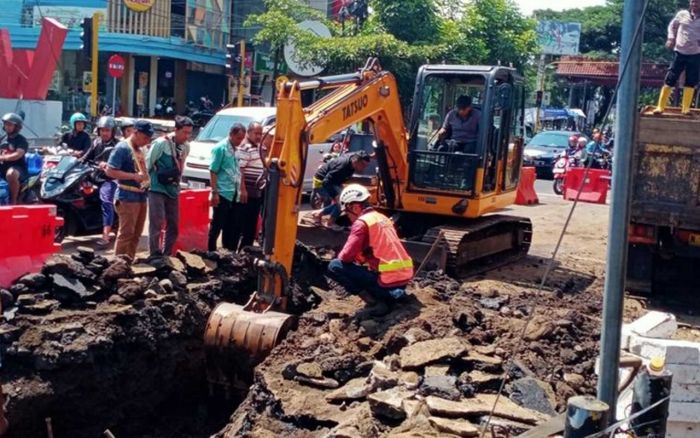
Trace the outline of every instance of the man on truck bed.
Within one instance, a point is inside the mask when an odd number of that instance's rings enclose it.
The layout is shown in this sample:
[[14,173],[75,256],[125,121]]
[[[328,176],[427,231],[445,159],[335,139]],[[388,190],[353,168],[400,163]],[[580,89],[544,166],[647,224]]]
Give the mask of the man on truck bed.
[[353,223],[348,240],[336,259],[330,261],[328,269],[333,276],[349,293],[356,294],[368,305],[369,316],[381,316],[389,310],[387,305],[405,296],[405,287],[412,278],[414,273],[412,260],[403,246],[395,230],[393,222],[389,218],[373,209],[369,203],[370,193],[363,185],[351,184],[344,188],[339,198],[342,210]]
[[669,25],[666,47],[675,51],[674,58],[665,79],[665,84],[662,88],[655,114],[661,114],[665,109],[672,90],[676,85],[681,74],[685,71],[685,81],[682,102],[682,114],[688,114],[693,100],[695,86],[699,83],[700,75],[700,0],[690,0],[689,9],[679,11]]

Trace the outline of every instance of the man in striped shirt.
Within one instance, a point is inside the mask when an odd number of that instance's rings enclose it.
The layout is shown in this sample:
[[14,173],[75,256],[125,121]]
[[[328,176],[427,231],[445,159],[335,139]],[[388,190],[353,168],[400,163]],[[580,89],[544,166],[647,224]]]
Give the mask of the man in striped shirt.
[[255,240],[258,220],[263,200],[262,192],[260,185],[264,170],[259,148],[263,133],[262,125],[257,122],[253,122],[248,125],[245,141],[236,149],[236,155],[247,194],[247,199],[236,207],[240,219],[240,242],[239,249],[252,245]]
[[672,90],[676,85],[681,75],[685,70],[685,79],[682,103],[682,114],[689,114],[694,94],[694,89],[700,78],[700,0],[690,0],[689,9],[679,11],[669,25],[666,47],[674,50],[675,56],[666,76],[664,85],[661,91],[658,104],[654,113],[659,114],[664,111]]

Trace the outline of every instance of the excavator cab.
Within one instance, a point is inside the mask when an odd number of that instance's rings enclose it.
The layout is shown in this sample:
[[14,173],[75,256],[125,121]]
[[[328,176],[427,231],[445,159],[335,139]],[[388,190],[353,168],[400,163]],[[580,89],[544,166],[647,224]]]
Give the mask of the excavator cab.
[[[450,194],[474,199],[484,194],[514,189],[518,182],[523,143],[524,90],[523,79],[514,69],[500,66],[462,66],[433,65],[421,67],[417,76],[410,127],[409,156],[409,190],[417,192],[430,192]],[[456,108],[456,101],[461,95],[471,98],[472,115],[479,113],[477,141],[471,144],[461,144],[451,139],[438,135],[450,111]]]

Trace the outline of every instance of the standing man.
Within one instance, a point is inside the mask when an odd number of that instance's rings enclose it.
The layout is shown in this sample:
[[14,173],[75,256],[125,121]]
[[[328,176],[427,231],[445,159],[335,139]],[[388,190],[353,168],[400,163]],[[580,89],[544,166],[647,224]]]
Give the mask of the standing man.
[[175,116],[175,131],[154,141],[148,151],[146,161],[146,168],[149,174],[150,182],[150,190],[148,194],[149,214],[149,249],[151,259],[172,254],[173,247],[178,237],[180,180],[185,160],[189,152],[189,140],[192,134],[193,123],[190,118],[183,116]]
[[134,125],[135,131],[130,137],[117,144],[109,159],[106,172],[109,177],[117,180],[118,186],[116,209],[119,216],[119,227],[116,240],[115,255],[125,254],[134,259],[141,234],[142,234],[147,214],[146,191],[148,187],[149,178],[143,153],[142,148],[149,144],[154,133],[151,123],[143,120],[137,120]]
[[241,219],[235,207],[239,203],[245,203],[247,199],[245,184],[241,184],[241,176],[239,164],[235,154],[237,148],[243,141],[246,135],[246,129],[241,123],[236,123],[230,128],[228,137],[217,144],[212,151],[212,162],[210,166],[210,177],[212,190],[211,195],[211,204],[214,210],[208,237],[208,251],[215,251],[218,237],[223,232],[222,241],[223,247],[231,251],[236,251],[238,242],[233,239],[241,234],[237,229]]
[[335,221],[340,215],[340,209],[337,198],[342,189],[342,185],[350,179],[355,172],[360,173],[364,171],[369,164],[371,156],[364,151],[360,151],[353,154],[340,156],[322,165],[317,171],[313,178],[313,187],[312,200],[315,196],[319,196],[323,202],[324,208],[317,212],[313,213],[312,217],[317,225],[322,225],[322,218],[327,215],[331,217],[326,225],[330,228],[336,228]]
[[[260,144],[263,134],[262,125],[257,122],[253,122],[248,125],[246,138],[236,151],[236,155],[241,171],[247,197],[246,202],[239,203],[236,207],[240,221],[240,244],[238,249],[252,245],[255,240],[258,221],[263,200],[262,191],[259,184],[264,172],[264,168],[260,154]],[[233,238],[237,244],[239,238],[238,233]]]
[[682,100],[682,114],[689,114],[693,99],[695,86],[699,83],[700,75],[700,0],[690,0],[689,9],[679,11],[669,25],[666,47],[674,50],[674,58],[665,79],[665,84],[661,90],[657,107],[653,113],[662,114],[666,107],[672,90],[676,85],[681,74],[685,71],[685,81]]
[[[98,120],[97,127],[99,136],[94,140],[90,149],[83,154],[81,160],[97,161],[99,166],[104,171],[108,167],[106,162],[111,152],[118,143],[116,136],[116,121],[110,116],[103,116]],[[103,220],[103,231],[102,238],[96,242],[98,246],[105,247],[109,245],[110,237],[114,223],[115,216],[114,209],[114,198],[117,188],[117,183],[106,177],[102,177],[106,180],[100,185],[99,192],[102,210]]]
[[337,259],[331,261],[328,268],[333,277],[351,294],[357,294],[366,303],[370,316],[381,316],[389,310],[387,305],[405,296],[405,287],[413,277],[413,262],[399,239],[391,219],[373,209],[368,202],[370,195],[364,185],[352,184],[344,188],[340,196],[341,207],[352,223],[350,234]]
[[4,178],[8,182],[10,193],[10,203],[13,205],[17,204],[21,186],[21,182],[27,178],[28,174],[28,169],[25,157],[28,147],[28,143],[25,137],[19,133],[23,126],[23,118],[14,113],[7,113],[2,117],[3,129],[6,134],[0,141],[0,178]]
[[124,139],[129,138],[134,131],[135,131],[134,127],[134,123],[135,123],[133,119],[124,117],[126,118],[121,119],[120,129],[122,134],[122,138]]
[[446,116],[442,127],[438,133],[439,140],[444,140],[449,139],[455,141],[457,145],[456,152],[474,153],[476,150],[479,132],[479,125],[481,114],[479,110],[472,108],[472,97],[464,95],[459,97],[456,102],[456,108],[448,112]]

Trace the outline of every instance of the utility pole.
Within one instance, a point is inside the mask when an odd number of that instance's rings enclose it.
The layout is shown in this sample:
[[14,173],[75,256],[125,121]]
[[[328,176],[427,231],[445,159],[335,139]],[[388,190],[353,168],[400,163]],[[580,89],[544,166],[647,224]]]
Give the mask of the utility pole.
[[244,103],[245,77],[246,50],[246,44],[245,40],[240,40],[240,67],[238,84],[237,105],[238,107],[242,107]]
[[102,13],[97,12],[93,14],[92,48],[91,61],[91,74],[92,78],[91,83],[91,97],[90,108],[91,116],[96,117],[98,114],[98,79],[99,35],[99,30]]
[[641,68],[644,11],[647,0],[624,0],[619,86],[617,102],[615,155],[612,186],[612,201],[610,209],[609,236],[606,269],[600,356],[601,360],[600,373],[598,384],[598,399],[608,404],[611,414],[610,419],[614,422],[618,392],[618,369],[619,365],[624,294],[627,259],[627,241],[631,199],[633,152],[637,137],[639,87]]

